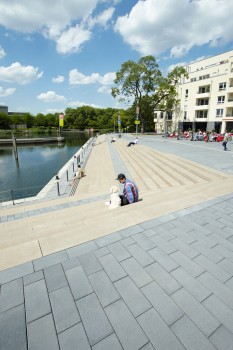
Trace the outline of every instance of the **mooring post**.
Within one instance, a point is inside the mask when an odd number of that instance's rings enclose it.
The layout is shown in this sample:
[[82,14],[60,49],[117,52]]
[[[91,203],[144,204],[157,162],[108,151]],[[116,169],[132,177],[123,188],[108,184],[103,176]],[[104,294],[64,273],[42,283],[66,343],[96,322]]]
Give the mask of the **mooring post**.
[[58,196],[60,196],[60,193],[59,182],[57,182],[57,188]]
[[18,163],[18,159],[17,144],[16,139],[13,133],[12,134],[12,139],[14,152],[15,158]]
[[69,181],[68,176],[68,170],[66,170],[67,182]]
[[15,205],[14,201],[13,190],[11,190],[11,194],[13,205]]

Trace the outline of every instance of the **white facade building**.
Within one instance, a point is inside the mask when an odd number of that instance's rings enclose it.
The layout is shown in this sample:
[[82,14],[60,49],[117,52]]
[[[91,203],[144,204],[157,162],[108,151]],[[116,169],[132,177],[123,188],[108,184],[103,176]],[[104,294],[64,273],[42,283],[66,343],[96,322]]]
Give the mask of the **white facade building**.
[[179,130],[185,130],[192,129],[206,131],[210,131],[214,130],[222,133],[233,130],[233,50],[215,56],[189,64],[185,67],[189,75],[188,79],[184,78],[180,83],[178,89],[178,97],[180,100],[180,108],[174,113],[173,124],[179,124]]

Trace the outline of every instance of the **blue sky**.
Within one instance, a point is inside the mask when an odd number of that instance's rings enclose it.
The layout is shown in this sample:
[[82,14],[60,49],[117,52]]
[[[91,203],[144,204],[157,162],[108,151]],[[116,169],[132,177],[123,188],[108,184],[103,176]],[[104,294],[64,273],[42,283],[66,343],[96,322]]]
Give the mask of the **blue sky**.
[[146,55],[154,55],[164,75],[176,65],[209,57],[233,49],[233,24],[232,20],[233,0],[55,0],[0,0],[0,105],[7,105],[9,110],[14,112],[46,113],[64,112],[67,107],[75,108],[84,105],[99,107],[127,108],[129,106],[119,105],[117,100],[112,98],[111,93],[115,72],[119,70],[122,63],[128,60],[137,60]]

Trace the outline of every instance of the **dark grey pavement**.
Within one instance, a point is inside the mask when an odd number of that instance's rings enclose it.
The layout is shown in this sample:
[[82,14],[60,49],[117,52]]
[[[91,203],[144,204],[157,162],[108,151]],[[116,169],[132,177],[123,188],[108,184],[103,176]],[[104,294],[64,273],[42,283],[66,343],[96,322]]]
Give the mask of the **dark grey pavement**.
[[[225,196],[166,215],[94,240],[4,271],[0,271],[0,349],[9,350],[91,350],[152,350],[174,350],[178,349],[199,350],[217,349],[222,350],[233,350],[233,193]],[[157,137],[152,146],[161,151],[177,154],[210,166],[215,157],[220,164],[215,165],[231,173],[233,160],[231,151],[224,153],[220,144],[212,145],[199,143],[192,146],[185,143],[191,141],[167,141]],[[112,150],[116,169],[122,166],[117,153]],[[142,144],[152,143],[149,136],[139,139]]]

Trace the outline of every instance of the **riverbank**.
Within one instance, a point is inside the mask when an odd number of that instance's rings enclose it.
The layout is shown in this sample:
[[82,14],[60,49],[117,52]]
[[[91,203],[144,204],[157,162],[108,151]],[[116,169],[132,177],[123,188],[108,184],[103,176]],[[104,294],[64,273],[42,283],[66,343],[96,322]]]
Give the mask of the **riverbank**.
[[[16,138],[16,144],[24,145],[25,144],[38,144],[55,143],[60,143],[65,141],[65,138],[63,137],[46,137],[44,138]],[[13,139],[0,139],[0,145],[13,145]]]

